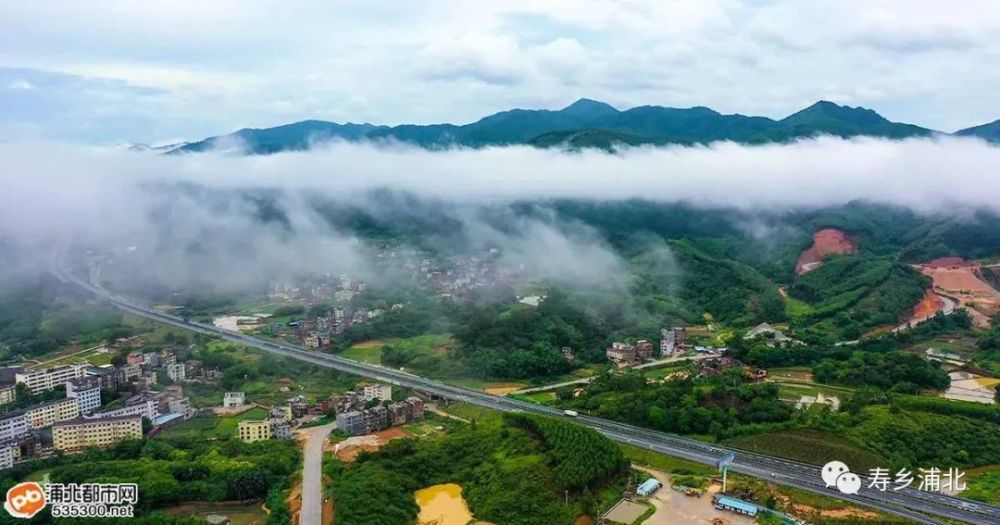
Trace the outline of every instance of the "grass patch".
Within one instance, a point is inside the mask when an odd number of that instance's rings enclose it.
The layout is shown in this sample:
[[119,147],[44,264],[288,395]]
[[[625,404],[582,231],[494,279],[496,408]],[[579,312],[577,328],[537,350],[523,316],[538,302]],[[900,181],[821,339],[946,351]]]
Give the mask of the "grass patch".
[[267,417],[268,411],[258,406],[236,416],[227,417],[205,416],[199,416],[178,424],[165,430],[161,435],[168,437],[189,434],[195,434],[206,439],[218,439],[236,437],[239,422],[245,420],[261,420]]
[[485,422],[492,422],[499,421],[501,415],[499,412],[483,407],[471,404],[460,402],[456,402],[444,407],[438,407],[443,411],[453,415],[470,421]]
[[1000,464],[967,470],[967,490],[963,492],[960,496],[975,500],[990,503],[1000,503]]
[[751,435],[728,440],[726,445],[754,452],[771,455],[818,465],[822,465],[831,460],[843,461],[856,471],[864,472],[871,468],[889,466],[889,461],[875,453],[863,448],[849,439],[830,433],[805,429],[792,430]]
[[643,449],[628,444],[619,444],[621,449],[631,462],[673,474],[703,476],[710,476],[715,474],[715,469],[709,466]]

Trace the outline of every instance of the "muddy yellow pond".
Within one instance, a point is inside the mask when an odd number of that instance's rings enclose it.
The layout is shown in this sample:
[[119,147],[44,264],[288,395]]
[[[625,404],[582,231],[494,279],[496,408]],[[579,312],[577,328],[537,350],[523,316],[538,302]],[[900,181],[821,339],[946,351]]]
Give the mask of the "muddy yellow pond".
[[415,497],[420,509],[417,522],[422,525],[430,524],[439,525],[467,525],[472,519],[472,515],[461,493],[463,488],[456,484],[439,484],[422,489],[415,492]]

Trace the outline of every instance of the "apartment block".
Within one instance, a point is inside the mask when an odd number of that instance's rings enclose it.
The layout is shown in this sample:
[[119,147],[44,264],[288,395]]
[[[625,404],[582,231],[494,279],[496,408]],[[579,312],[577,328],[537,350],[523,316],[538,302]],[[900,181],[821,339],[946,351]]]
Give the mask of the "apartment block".
[[377,383],[375,384],[366,385],[363,390],[364,398],[368,401],[376,399],[384,401],[391,401],[392,395],[392,391],[391,386],[386,384]]
[[239,407],[245,404],[245,392],[226,392],[224,395],[223,408],[234,408]]
[[4,385],[0,386],[0,405],[4,405],[12,402],[16,400],[16,385]]
[[76,364],[36,371],[24,371],[15,375],[16,382],[25,384],[34,395],[57,387],[62,388],[68,380],[80,378],[84,376],[89,365],[85,364]]
[[53,426],[53,445],[55,449],[65,451],[74,451],[89,447],[106,447],[128,438],[142,438],[142,420],[140,416],[126,416],[101,419],[78,419],[60,423]]
[[80,407],[78,401],[72,398],[63,399],[44,403],[27,408],[26,410],[29,426],[35,430],[46,428],[58,422],[70,420],[80,417]]
[[89,414],[101,407],[101,383],[100,378],[93,376],[87,376],[80,378],[71,380],[66,383],[66,397],[78,400],[80,413],[85,414]]
[[244,420],[239,422],[238,427],[238,435],[240,440],[249,443],[271,439],[272,435],[272,424],[267,420]]
[[26,411],[19,411],[1,415],[0,417],[0,441],[6,441],[20,437],[28,433],[30,427],[27,416]]
[[99,419],[116,418],[130,416],[137,416],[146,418],[153,422],[160,415],[157,399],[146,396],[138,395],[126,400],[126,406],[118,409],[101,412],[96,412],[89,416],[88,419]]
[[184,364],[179,364],[175,363],[166,365],[166,373],[169,378],[174,382],[183,381],[186,379],[186,370]]
[[0,447],[0,470],[8,469],[13,467],[14,462],[16,459],[14,451],[19,449],[15,446],[9,446],[3,443]]

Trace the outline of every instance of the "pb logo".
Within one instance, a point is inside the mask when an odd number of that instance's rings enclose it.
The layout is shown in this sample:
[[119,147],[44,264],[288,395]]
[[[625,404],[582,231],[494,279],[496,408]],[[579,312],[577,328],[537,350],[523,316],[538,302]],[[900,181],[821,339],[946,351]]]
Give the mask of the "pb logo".
[[37,483],[31,482],[23,482],[14,486],[8,490],[4,507],[10,515],[16,518],[31,518],[45,507],[46,503],[45,494],[42,488]]

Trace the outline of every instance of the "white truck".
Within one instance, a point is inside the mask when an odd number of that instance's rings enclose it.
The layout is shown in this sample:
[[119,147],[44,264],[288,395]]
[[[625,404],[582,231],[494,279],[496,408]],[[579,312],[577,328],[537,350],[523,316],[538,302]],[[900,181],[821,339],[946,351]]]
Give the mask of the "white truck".
[[569,417],[576,417],[579,415],[577,411],[571,410],[564,410],[564,415],[568,416]]

